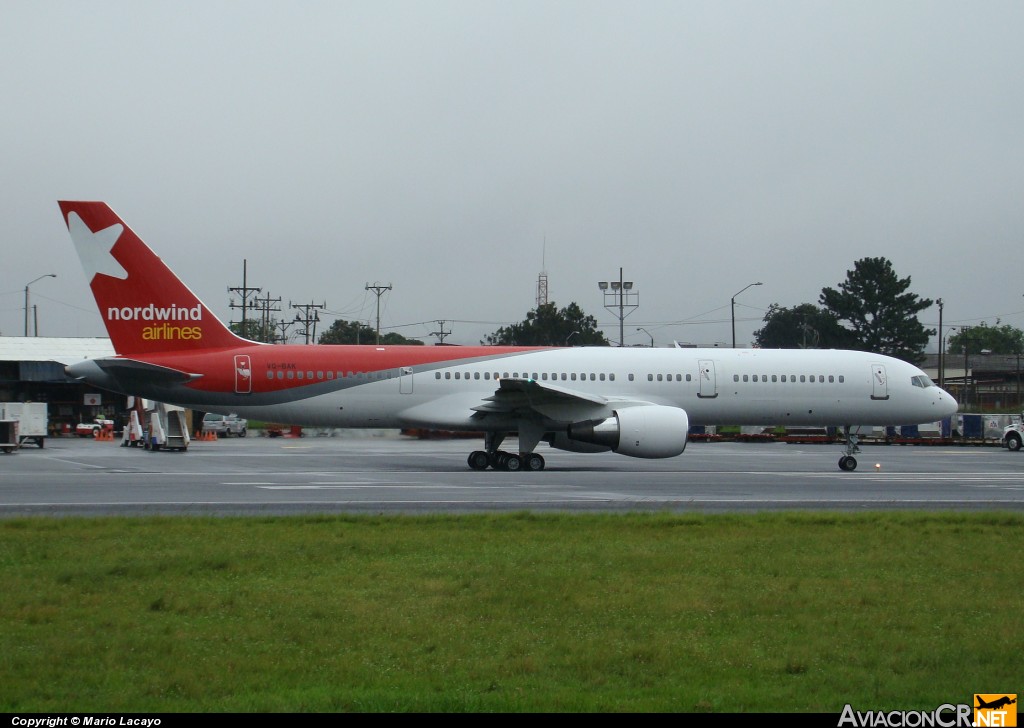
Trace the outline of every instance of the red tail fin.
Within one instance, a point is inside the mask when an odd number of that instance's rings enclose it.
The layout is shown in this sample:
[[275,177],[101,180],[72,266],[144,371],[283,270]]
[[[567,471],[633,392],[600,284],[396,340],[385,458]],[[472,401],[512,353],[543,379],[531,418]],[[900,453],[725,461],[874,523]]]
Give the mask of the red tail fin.
[[114,348],[118,354],[123,355],[229,347],[250,343],[231,332],[178,278],[162,261],[104,202],[60,201],[60,206]]

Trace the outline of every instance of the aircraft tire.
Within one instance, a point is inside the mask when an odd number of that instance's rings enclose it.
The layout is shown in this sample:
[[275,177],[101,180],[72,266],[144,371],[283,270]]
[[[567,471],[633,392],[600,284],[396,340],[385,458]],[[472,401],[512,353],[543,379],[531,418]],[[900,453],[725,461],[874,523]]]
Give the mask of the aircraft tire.
[[490,459],[486,452],[478,450],[470,453],[468,460],[469,467],[474,470],[486,470],[490,463]]
[[503,469],[510,472],[517,472],[523,468],[523,461],[517,454],[506,454],[504,462]]
[[523,469],[529,471],[540,471],[544,469],[545,463],[544,457],[537,453],[529,453],[523,457]]
[[857,465],[856,457],[851,456],[842,456],[839,461],[839,466],[841,470],[848,471],[852,471],[856,469]]

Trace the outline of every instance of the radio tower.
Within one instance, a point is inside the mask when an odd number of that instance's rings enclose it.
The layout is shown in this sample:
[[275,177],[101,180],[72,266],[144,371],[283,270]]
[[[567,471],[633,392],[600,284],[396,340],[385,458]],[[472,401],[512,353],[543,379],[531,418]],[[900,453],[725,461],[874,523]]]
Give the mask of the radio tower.
[[545,237],[544,246],[542,250],[542,269],[538,277],[536,298],[537,308],[548,303],[548,278],[545,269],[546,239]]

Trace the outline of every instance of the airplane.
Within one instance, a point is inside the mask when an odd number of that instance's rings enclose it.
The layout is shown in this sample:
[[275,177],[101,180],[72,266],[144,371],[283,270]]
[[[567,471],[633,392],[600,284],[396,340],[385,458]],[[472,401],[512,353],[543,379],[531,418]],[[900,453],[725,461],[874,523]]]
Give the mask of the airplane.
[[980,696],[977,698],[979,705],[975,707],[978,709],[985,709],[998,710],[1016,703],[1016,699],[1010,699],[1009,696],[1003,696],[990,702],[985,702]]
[[[915,366],[895,358],[869,352],[813,349],[485,346],[288,345],[253,342],[236,335],[215,316],[105,202],[61,200],[60,207],[116,353],[66,366],[68,376],[107,390],[192,409],[296,425],[359,428],[413,428],[484,433],[484,448],[469,453],[468,464],[473,470],[542,471],[546,459],[535,449],[542,441],[556,449],[575,452],[612,452],[638,458],[671,458],[684,453],[691,426],[769,423],[788,426],[844,426],[845,442],[839,469],[854,471],[859,447],[851,425],[909,425],[939,421],[957,412],[957,402]],[[499,449],[510,434],[519,440],[514,452]]]

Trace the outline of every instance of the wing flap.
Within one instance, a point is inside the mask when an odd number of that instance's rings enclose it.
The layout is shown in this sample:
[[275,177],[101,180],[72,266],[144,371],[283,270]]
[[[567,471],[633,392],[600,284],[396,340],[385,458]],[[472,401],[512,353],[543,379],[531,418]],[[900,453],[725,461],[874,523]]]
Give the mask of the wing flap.
[[535,413],[554,421],[570,421],[607,416],[611,412],[610,401],[604,397],[530,379],[507,379],[500,380],[498,389],[481,403],[471,408],[482,415],[509,415],[522,416]]

